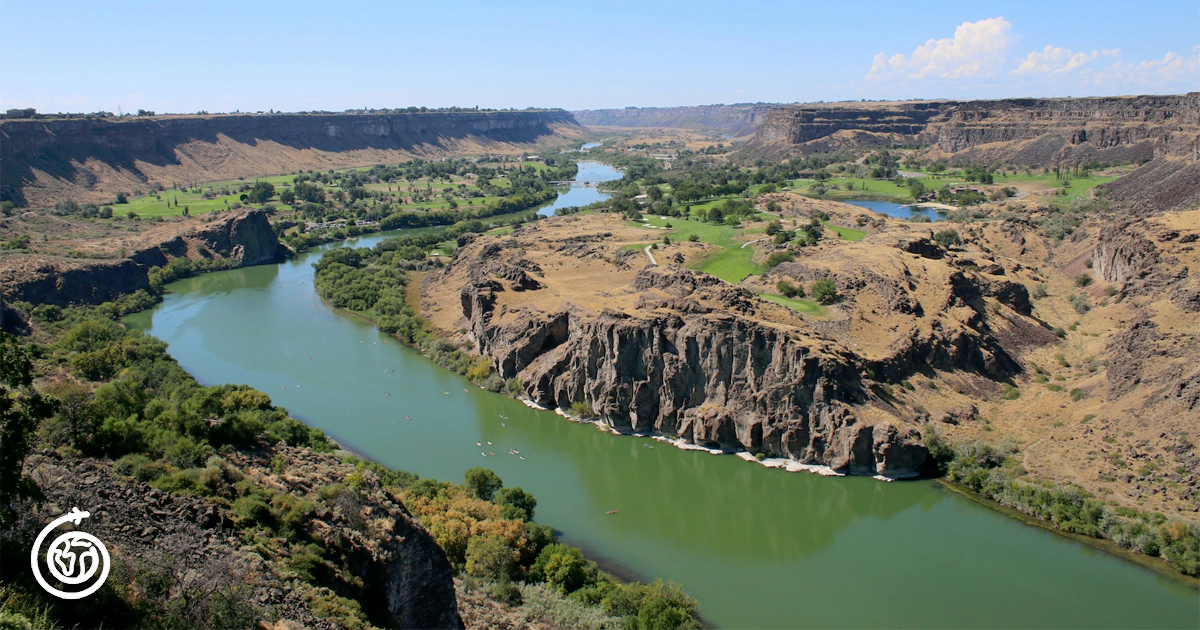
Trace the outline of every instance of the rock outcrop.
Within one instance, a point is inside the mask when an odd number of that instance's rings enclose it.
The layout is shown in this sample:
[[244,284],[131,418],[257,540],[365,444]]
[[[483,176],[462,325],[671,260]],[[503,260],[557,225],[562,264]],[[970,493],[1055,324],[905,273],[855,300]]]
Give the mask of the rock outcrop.
[[531,145],[578,125],[569,112],[560,110],[535,111],[457,112],[406,112],[371,114],[295,114],[138,117],[130,119],[49,119],[0,121],[0,198],[35,207],[49,206],[65,197],[102,202],[111,199],[115,190],[130,191],[156,182],[169,187],[174,182],[194,182],[292,172],[299,166],[326,168],[400,161],[416,155],[427,155],[469,144],[499,147],[509,143]]
[[[32,475],[47,496],[44,508],[52,513],[76,507],[92,512],[83,529],[103,540],[122,571],[131,573],[143,562],[172,572],[184,587],[190,584],[201,589],[234,584],[251,588],[249,603],[261,619],[290,624],[275,627],[338,628],[313,601],[336,594],[358,600],[373,623],[385,627],[420,628],[460,628],[451,565],[433,539],[369,473],[352,501],[342,501],[333,509],[319,502],[310,522],[305,524],[330,552],[330,561],[344,567],[356,580],[348,582],[331,578],[325,586],[302,585],[285,570],[288,553],[270,555],[259,545],[247,544],[235,524],[236,516],[220,502],[160,491],[136,479],[115,475],[111,462],[100,459],[64,459],[48,451],[30,460]],[[233,452],[225,464],[256,483],[299,497],[314,496],[317,489],[342,481],[356,469],[333,456],[282,446],[259,451]],[[8,535],[32,538],[49,517],[28,515]],[[286,473],[271,474],[272,458],[284,464]]]
[[[1054,333],[1031,317],[1030,297],[1023,286],[1004,277],[957,268],[984,266],[960,252],[947,252],[920,233],[907,234],[870,252],[860,245],[827,248],[818,258],[779,265],[760,281],[772,287],[781,279],[804,283],[832,277],[845,300],[840,310],[861,313],[857,319],[834,326],[833,322],[804,323],[789,309],[759,298],[757,286],[733,285],[706,274],[668,264],[621,272],[589,249],[577,249],[579,236],[541,221],[506,238],[479,238],[464,244],[450,267],[428,283],[438,286],[438,300],[454,297],[463,319],[445,323],[465,329],[479,353],[490,358],[499,377],[518,380],[526,398],[549,408],[587,409],[599,423],[618,432],[660,435],[719,450],[759,452],[849,473],[900,477],[918,474],[927,455],[918,426],[893,404],[889,385],[930,370],[965,371],[987,379],[1006,379],[1022,370],[1014,355],[1027,345],[1054,342]],[[614,276],[594,292],[564,285],[559,269]],[[611,221],[586,219],[604,226],[611,250],[627,235],[607,231]],[[991,262],[995,274],[1007,273],[1002,265]],[[574,288],[572,299],[556,297]]]
[[1032,99],[1009,99],[989,101],[939,101],[887,103],[841,103],[782,106],[760,113],[757,132],[749,152],[805,152],[806,145],[841,132],[862,132],[879,139],[894,139],[931,145],[956,163],[1009,163],[1020,166],[1045,166],[1057,163],[1079,163],[1091,160],[1135,162],[1157,156],[1182,157],[1193,161],[1200,157],[1200,92],[1185,95],[1090,98]]
[[286,253],[262,210],[245,210],[236,212],[177,222],[154,230],[143,238],[143,246],[120,257],[88,259],[33,255],[11,255],[0,258],[0,288],[6,299],[59,305],[78,304],[97,304],[150,286],[148,273],[151,268],[165,266],[174,258],[184,257],[198,261],[223,259],[223,264],[231,267],[255,265],[282,260]]
[[644,127],[657,128],[678,128],[721,132],[737,137],[753,133],[759,115],[771,107],[756,105],[710,105],[703,106],[628,108],[572,111],[575,118],[580,124],[589,126]]

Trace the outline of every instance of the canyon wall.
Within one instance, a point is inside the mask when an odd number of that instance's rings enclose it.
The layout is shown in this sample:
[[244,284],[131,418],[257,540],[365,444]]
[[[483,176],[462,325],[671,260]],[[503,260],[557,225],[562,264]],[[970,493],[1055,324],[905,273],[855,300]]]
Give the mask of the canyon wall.
[[416,155],[433,156],[450,152],[510,148],[510,144],[535,146],[580,128],[570,113],[562,110],[465,112],[426,112],[379,114],[295,114],[139,117],[120,119],[45,119],[0,121],[0,196],[21,205],[46,206],[67,197],[110,201],[114,191],[129,191],[155,183],[196,183],[226,178],[262,176],[294,171],[298,168],[332,168],[404,160]]
[[679,128],[720,132],[736,137],[748,135],[754,132],[756,121],[761,113],[772,107],[765,105],[710,105],[706,106],[660,107],[582,110],[572,112],[576,120],[581,124],[589,126],[642,127],[657,128]]
[[37,304],[99,304],[150,286],[148,274],[151,268],[167,266],[171,259],[183,257],[195,261],[210,261],[231,267],[255,265],[282,260],[286,254],[269,223],[266,214],[260,210],[246,210],[181,221],[158,228],[142,236],[140,245],[108,258],[75,258],[29,254],[11,254],[0,258],[0,291],[6,300],[22,300]]
[[749,151],[760,153],[802,153],[827,150],[827,139],[839,133],[870,134],[876,145],[894,142],[928,145],[954,163],[1009,163],[1020,166],[1046,166],[1057,162],[1112,161],[1135,162],[1157,157],[1196,159],[1200,154],[1200,92],[1185,95],[1087,98],[981,100],[977,101],[919,101],[888,103],[841,103],[782,106],[763,112]]

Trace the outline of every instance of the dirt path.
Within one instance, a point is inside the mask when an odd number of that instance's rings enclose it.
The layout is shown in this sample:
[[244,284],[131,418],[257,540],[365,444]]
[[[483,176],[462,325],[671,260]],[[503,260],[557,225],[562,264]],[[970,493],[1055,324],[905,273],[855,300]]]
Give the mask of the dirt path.
[[651,246],[647,246],[644,250],[646,254],[649,258],[653,266],[659,266],[655,258],[651,252]]
[[752,244],[755,243],[767,240],[770,240],[771,237],[762,238],[746,242],[740,247],[743,249]]

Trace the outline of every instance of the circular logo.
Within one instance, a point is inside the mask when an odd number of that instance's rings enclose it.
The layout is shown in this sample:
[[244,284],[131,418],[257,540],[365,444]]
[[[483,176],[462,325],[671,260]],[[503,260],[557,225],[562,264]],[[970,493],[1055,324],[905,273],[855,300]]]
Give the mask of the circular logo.
[[70,512],[54,520],[42,530],[35,541],[31,554],[31,566],[37,582],[49,593],[63,599],[80,599],[93,593],[100,588],[108,576],[110,565],[110,557],[104,544],[94,536],[85,532],[73,531],[61,534],[51,542],[45,556],[47,568],[53,578],[68,586],[77,586],[89,581],[99,572],[99,578],[90,586],[79,591],[65,591],[52,587],[43,576],[39,560],[43,543],[49,534],[62,524],[71,521],[77,526],[91,514],[74,506]]

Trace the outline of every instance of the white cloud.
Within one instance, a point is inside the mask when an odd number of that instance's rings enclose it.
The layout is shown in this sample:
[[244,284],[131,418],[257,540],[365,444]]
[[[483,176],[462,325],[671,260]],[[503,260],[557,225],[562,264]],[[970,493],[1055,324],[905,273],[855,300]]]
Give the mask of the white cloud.
[[1166,53],[1162,59],[1130,63],[1120,60],[1095,74],[1095,83],[1137,88],[1175,86],[1184,90],[1200,90],[1200,46],[1194,46],[1189,57],[1173,52]]
[[972,78],[992,75],[1004,66],[1010,41],[1012,25],[1003,16],[974,22],[966,22],[957,27],[953,38],[932,39],[915,49],[911,56],[896,54],[889,57],[883,53],[876,54],[871,68],[865,78],[869,81],[934,78],[953,79]]
[[1095,50],[1090,53],[1084,52],[1075,52],[1065,48],[1047,45],[1041,52],[1030,52],[1022,62],[1012,73],[1017,74],[1061,74],[1079,70],[1102,56],[1119,56],[1120,50]]

